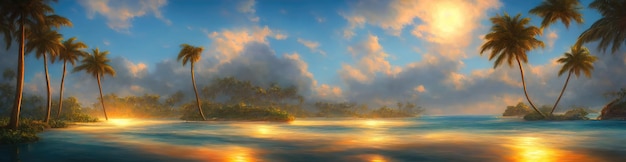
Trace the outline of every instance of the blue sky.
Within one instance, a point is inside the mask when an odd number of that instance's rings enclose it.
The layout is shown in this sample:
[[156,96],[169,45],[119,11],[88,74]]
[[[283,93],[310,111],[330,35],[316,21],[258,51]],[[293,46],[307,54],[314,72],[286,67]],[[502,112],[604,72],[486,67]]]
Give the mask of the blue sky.
[[[398,101],[416,102],[432,114],[452,114],[456,113],[491,114],[502,112],[505,107],[524,100],[517,69],[504,66],[494,70],[487,57],[478,55],[478,48],[483,42],[481,37],[487,33],[491,25],[489,17],[506,12],[512,15],[520,13],[532,19],[532,25],[540,25],[540,17],[528,14],[528,10],[541,3],[540,0],[523,1],[511,0],[416,0],[412,1],[302,0],[140,0],[136,1],[108,0],[91,1],[83,0],[63,0],[52,5],[57,13],[71,20],[75,26],[59,29],[65,38],[76,37],[91,47],[109,51],[119,75],[104,82],[105,93],[117,93],[123,95],[140,95],[146,93],[158,93],[166,96],[178,90],[190,91],[188,67],[183,67],[175,59],[182,43],[205,47],[203,58],[196,70],[201,87],[216,77],[234,76],[261,84],[276,82],[286,85],[296,85],[309,100],[348,101],[364,102],[374,106],[391,105]],[[560,22],[547,28],[539,38],[545,42],[546,48],[529,51],[529,64],[525,66],[532,97],[542,104],[553,104],[564,81],[564,77],[557,77],[556,72],[560,66],[553,62],[575,42],[577,36],[599,18],[598,12],[586,8],[590,0],[582,0],[585,24],[572,24],[568,30]],[[603,58],[592,79],[582,77],[574,80],[563,99],[563,105],[581,105],[600,108],[607,100],[600,94],[626,86],[620,79],[625,78],[618,67],[625,67],[623,55],[594,53]],[[70,74],[68,94],[81,96],[84,100],[93,101],[96,97],[91,88],[95,82],[83,73]],[[32,93],[40,93],[45,85],[41,80],[41,62],[30,55],[27,59],[26,80],[30,88],[25,88]],[[57,63],[51,66],[51,78],[55,84],[60,82],[61,66]],[[596,46],[590,46],[593,52]]]

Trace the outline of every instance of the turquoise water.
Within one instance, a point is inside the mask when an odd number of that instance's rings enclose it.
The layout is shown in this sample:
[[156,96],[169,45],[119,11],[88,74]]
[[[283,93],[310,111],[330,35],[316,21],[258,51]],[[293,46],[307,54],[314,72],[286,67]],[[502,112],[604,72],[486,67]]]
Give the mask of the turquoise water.
[[516,118],[502,118],[495,116],[425,116],[418,118],[386,119],[301,119],[288,123],[256,122],[187,122],[175,120],[150,120],[116,119],[106,122],[90,124],[80,124],[70,128],[49,130],[40,134],[41,140],[35,143],[16,146],[8,145],[0,146],[0,161],[200,161],[230,161],[235,162],[258,161],[451,161],[626,161],[626,121],[600,121],[526,122]]

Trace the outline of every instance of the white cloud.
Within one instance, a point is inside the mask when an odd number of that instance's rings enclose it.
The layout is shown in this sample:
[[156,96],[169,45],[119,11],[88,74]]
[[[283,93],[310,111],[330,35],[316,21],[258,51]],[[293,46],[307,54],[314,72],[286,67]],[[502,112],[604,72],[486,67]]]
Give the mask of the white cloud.
[[253,14],[257,11],[254,9],[256,1],[254,0],[244,0],[240,2],[238,7],[237,10],[242,13],[249,13]]
[[238,4],[237,9],[240,13],[247,14],[248,18],[251,22],[259,22],[260,18],[261,17],[256,16],[255,11],[256,13],[255,7],[256,3],[255,0],[243,0]]
[[128,32],[129,28],[132,27],[132,19],[150,14],[154,15],[157,18],[169,25],[172,24],[170,20],[164,17],[160,9],[167,4],[167,0],[138,0],[134,1],[118,0],[79,0],[78,2],[84,7],[85,7],[88,13],[88,18],[93,18],[97,14],[104,16],[107,20],[107,24],[110,28],[119,32]]
[[546,42],[548,43],[546,43],[549,49],[553,49],[555,41],[558,39],[558,35],[556,30],[548,30],[548,34],[546,36]]
[[282,38],[283,35],[279,34],[276,34],[266,26],[262,28],[260,27],[247,28],[230,30],[224,30],[220,32],[213,32],[208,35],[209,38],[213,40],[210,48],[218,55],[215,55],[221,64],[228,62],[240,54],[243,50],[246,44],[251,42],[268,43],[266,38],[272,36],[277,39]]
[[353,66],[349,65],[344,65],[339,73],[342,78],[349,79],[355,79],[361,82],[366,82],[370,80],[378,73],[382,73],[389,76],[393,76],[402,70],[393,66],[386,59],[389,55],[385,52],[384,52],[382,47],[379,43],[378,37],[373,35],[369,35],[366,39],[357,45],[348,47],[348,50],[353,56],[358,58],[357,64]]
[[[467,46],[469,42],[458,40],[471,40],[471,33],[480,26],[480,20],[485,18],[487,10],[499,8],[501,4],[496,0],[474,0],[470,1],[462,0],[441,0],[437,1],[425,0],[413,0],[409,1],[401,0],[393,0],[389,1],[359,1],[353,4],[353,11],[348,14],[340,13],[347,20],[349,25],[344,30],[344,37],[349,38],[355,35],[353,30],[358,27],[363,27],[365,23],[385,29],[390,35],[399,36],[404,28],[410,26],[415,26],[411,33],[416,37],[424,39],[430,42],[446,44],[462,44],[458,46]],[[415,19],[421,20],[422,24],[417,24]]]
[[315,41],[311,41],[299,38],[298,37],[297,42],[298,42],[303,45],[310,49],[311,51],[312,52],[321,53],[319,54],[326,55],[326,52],[323,51],[317,48],[321,45],[319,43]]

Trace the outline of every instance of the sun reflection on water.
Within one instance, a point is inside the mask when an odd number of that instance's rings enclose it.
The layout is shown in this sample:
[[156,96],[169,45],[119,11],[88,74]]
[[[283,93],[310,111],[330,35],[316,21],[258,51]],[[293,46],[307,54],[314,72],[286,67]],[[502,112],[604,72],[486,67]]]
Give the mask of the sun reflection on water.
[[518,153],[515,157],[515,161],[524,162],[533,162],[554,161],[557,159],[554,159],[555,152],[552,148],[547,147],[542,143],[546,141],[544,141],[540,138],[532,137],[518,137],[513,139],[514,143],[514,150]]

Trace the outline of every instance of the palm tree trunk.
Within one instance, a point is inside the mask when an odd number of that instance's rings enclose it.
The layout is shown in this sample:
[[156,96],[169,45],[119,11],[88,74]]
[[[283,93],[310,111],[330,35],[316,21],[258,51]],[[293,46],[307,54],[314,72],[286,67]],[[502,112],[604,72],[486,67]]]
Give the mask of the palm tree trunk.
[[527,100],[535,111],[541,115],[541,116],[545,118],[546,116],[538,110],[531,100],[530,99],[527,92],[525,80],[523,70],[521,63],[519,59],[520,58],[516,56],[516,59],[520,70],[522,82],[523,84],[523,88],[525,95],[525,96]]
[[51,106],[51,92],[50,81],[48,73],[47,61],[47,57],[45,53],[43,54],[44,62],[44,67],[46,80],[47,90],[47,109],[46,116],[44,120],[45,123],[49,123],[50,118]]
[[103,110],[105,117],[105,118],[108,122],[108,117],[106,112],[105,103],[104,105],[104,100],[102,92],[101,84],[100,79],[100,75],[96,74],[98,75],[96,75],[99,88],[100,94],[100,98]]
[[64,79],[66,72],[66,60],[64,60],[63,67],[63,71],[61,83],[60,88],[59,105],[58,111],[56,115],[57,120],[58,119],[62,110],[62,105],[63,93],[64,83]]
[[24,74],[24,56],[25,34],[25,19],[22,18],[20,24],[20,28],[21,36],[19,42],[20,40],[20,46],[18,54],[18,69],[16,81],[16,91],[14,99],[14,103],[9,123],[7,127],[11,129],[17,129],[19,125],[19,121],[21,106],[23,88]]
[[570,71],[568,74],[568,76],[564,85],[561,92],[552,109],[550,113],[550,115],[552,115],[556,108],[566,88],[568,84],[570,78],[573,71]]
[[196,86],[195,80],[195,76],[193,70],[194,64],[192,61],[191,66],[191,73],[192,81],[194,89],[196,100],[197,102],[197,106],[200,114],[203,120],[207,120],[206,119],[201,108],[201,105],[199,99],[198,92]]

